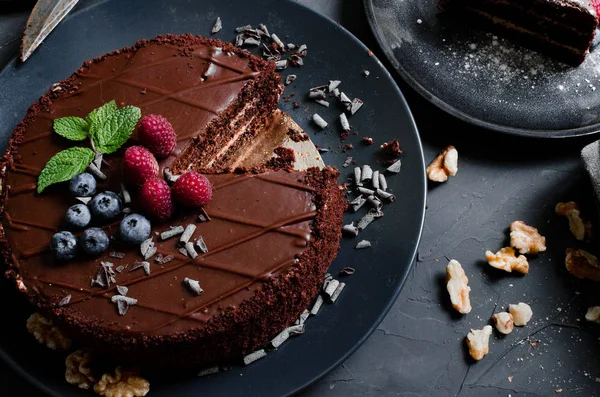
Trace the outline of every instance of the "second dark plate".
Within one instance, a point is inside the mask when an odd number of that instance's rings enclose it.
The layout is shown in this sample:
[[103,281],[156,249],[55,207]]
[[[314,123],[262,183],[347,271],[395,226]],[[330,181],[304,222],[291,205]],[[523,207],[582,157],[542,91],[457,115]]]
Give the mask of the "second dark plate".
[[543,138],[565,138],[594,134],[600,131],[600,49],[593,50],[581,66],[571,67],[502,38],[441,17],[436,0],[365,0],[366,13],[375,36],[392,65],[414,89],[438,107],[463,120],[481,127],[515,135]]

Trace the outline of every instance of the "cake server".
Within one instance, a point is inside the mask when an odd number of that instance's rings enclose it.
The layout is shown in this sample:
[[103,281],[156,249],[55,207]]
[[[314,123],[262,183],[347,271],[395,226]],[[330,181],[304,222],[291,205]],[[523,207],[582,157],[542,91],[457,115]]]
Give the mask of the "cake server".
[[23,63],[69,12],[80,0],[38,0],[31,13],[27,22],[22,40],[20,58]]

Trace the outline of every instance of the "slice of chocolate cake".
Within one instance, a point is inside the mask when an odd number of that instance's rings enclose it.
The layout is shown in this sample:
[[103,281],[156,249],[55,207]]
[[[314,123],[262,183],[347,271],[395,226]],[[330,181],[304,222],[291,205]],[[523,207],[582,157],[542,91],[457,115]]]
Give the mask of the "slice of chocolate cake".
[[510,38],[515,42],[546,54],[572,65],[578,65],[583,62],[591,48],[599,22],[598,17],[598,5],[595,0],[440,0],[439,4],[442,9],[455,15],[467,23],[473,23],[485,29],[496,31]]
[[[31,302],[32,310],[39,311],[76,342],[119,360],[158,366],[184,366],[222,363],[241,358],[267,342],[296,319],[318,293],[325,273],[339,248],[344,200],[336,169],[303,165],[293,170],[294,151],[278,147],[273,159],[273,148],[285,141],[283,130],[299,128],[276,108],[282,88],[273,63],[267,62],[227,43],[189,35],[169,35],[143,41],[85,63],[74,75],[57,84],[30,107],[24,120],[16,128],[0,164],[2,201],[0,243],[8,275]],[[212,186],[212,200],[201,209],[176,205],[175,214],[165,222],[154,222],[143,245],[124,242],[118,226],[126,212],[143,213],[136,190],[125,192],[122,186],[128,183],[123,174],[123,155],[127,147],[139,144],[135,132],[121,148],[107,155],[99,162],[104,178],[98,177],[96,192],[119,192],[125,213],[104,224],[93,218],[91,225],[101,228],[109,237],[108,248],[96,255],[80,252],[67,260],[59,260],[49,247],[54,234],[65,229],[65,212],[78,201],[65,182],[53,184],[38,194],[36,186],[41,171],[58,152],[90,144],[85,140],[70,140],[52,131],[55,119],[78,116],[82,121],[100,116],[93,110],[113,99],[121,107],[131,105],[139,108],[141,115],[160,114],[170,121],[177,135],[175,151],[159,161],[159,167],[178,175],[192,169],[205,175]],[[72,230],[79,240],[83,230]]]

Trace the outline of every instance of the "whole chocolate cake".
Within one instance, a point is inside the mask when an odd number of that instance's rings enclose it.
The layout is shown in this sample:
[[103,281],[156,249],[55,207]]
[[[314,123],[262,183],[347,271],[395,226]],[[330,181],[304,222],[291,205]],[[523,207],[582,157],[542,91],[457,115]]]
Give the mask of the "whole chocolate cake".
[[474,23],[485,29],[491,29],[507,36],[517,43],[539,51],[573,65],[578,65],[584,61],[592,45],[598,25],[598,0],[440,0],[439,4],[442,9],[453,13],[467,23]]
[[[344,203],[336,169],[311,167],[301,171],[292,170],[293,151],[278,149],[279,157],[263,165],[240,169],[239,154],[266,144],[252,145],[258,133],[268,128],[283,88],[274,65],[228,43],[190,35],[165,35],[87,61],[75,74],[56,85],[29,108],[26,117],[16,128],[0,164],[3,211],[0,241],[8,275],[28,298],[33,307],[76,342],[125,362],[162,366],[210,365],[236,360],[262,346],[295,320],[317,295],[325,273],[339,248]],[[168,155],[158,157],[156,170],[146,163],[156,184],[149,189],[132,187],[131,175],[124,173],[129,149],[141,150],[140,123],[134,118],[111,116],[109,126],[93,127],[109,104],[142,116],[159,114],[170,122],[177,136]],[[56,234],[82,218],[65,219],[67,210],[81,201],[93,213],[88,227],[98,228],[108,236],[108,247],[95,253],[87,229],[71,230],[85,251],[68,256],[68,238],[55,240]],[[198,178],[184,188],[199,192],[192,201],[206,193],[194,182],[208,180],[210,192],[200,208],[175,200],[167,216],[151,217],[144,202],[157,203],[168,193],[188,174]],[[73,149],[96,155],[87,168],[96,178],[95,192],[77,198],[63,173],[80,166],[71,158],[55,156]],[[101,220],[95,207],[115,203],[119,215]],[[111,146],[130,123],[136,129],[121,147]],[[95,198],[106,192],[117,192],[113,200],[100,201]],[[141,213],[134,223],[124,226],[124,217]],[[91,145],[77,138],[77,133],[92,135]],[[143,226],[151,218],[151,230],[123,228]],[[167,128],[154,119],[151,129]],[[65,130],[58,129],[56,119],[62,119]]]

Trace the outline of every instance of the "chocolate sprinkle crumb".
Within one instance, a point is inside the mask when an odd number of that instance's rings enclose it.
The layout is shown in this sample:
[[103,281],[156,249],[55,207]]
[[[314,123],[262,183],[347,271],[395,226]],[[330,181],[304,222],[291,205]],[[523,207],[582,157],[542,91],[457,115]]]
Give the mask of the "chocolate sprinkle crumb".
[[371,243],[367,240],[361,240],[355,247],[355,249],[362,249],[371,247]]
[[349,166],[353,159],[351,156],[348,156],[342,166],[345,168],[347,168]]
[[62,299],[61,300],[58,304],[59,307],[62,307],[68,305],[71,299],[71,294],[68,294]]
[[111,253],[110,251],[109,257],[120,259],[124,258],[125,257],[125,253],[113,251]]
[[394,173],[399,173],[401,169],[401,159],[399,159],[396,161],[386,169],[388,171]]
[[259,360],[267,355],[266,351],[263,349],[261,349],[247,355],[243,358],[244,365],[248,365],[255,361]]
[[220,17],[217,17],[217,18],[211,30],[211,33],[214,34],[218,32],[222,29],[222,22]]
[[116,288],[117,291],[120,295],[125,296],[126,296],[128,291],[128,287],[124,286],[117,285]]
[[351,267],[345,267],[340,271],[340,275],[342,275],[349,276],[354,274],[355,273],[355,269]]
[[183,282],[188,289],[196,295],[198,296],[202,294],[203,290],[200,286],[199,282],[196,280],[191,279],[187,277],[183,280]]

